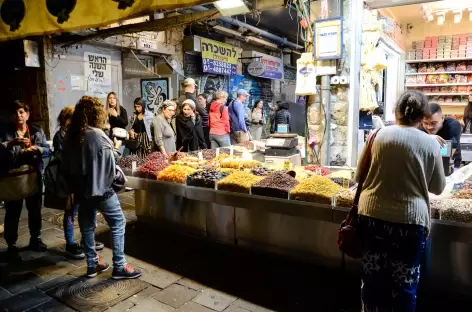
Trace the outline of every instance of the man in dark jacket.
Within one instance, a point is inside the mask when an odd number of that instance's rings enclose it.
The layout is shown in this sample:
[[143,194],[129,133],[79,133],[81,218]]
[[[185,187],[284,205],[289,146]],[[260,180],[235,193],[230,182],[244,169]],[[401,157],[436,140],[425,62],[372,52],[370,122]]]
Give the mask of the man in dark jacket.
[[[196,87],[198,86],[193,78],[189,78],[185,79],[183,84],[184,88],[184,94],[179,97],[179,111],[182,104],[183,102],[188,99],[192,100],[194,103],[198,103],[195,93],[196,91]],[[199,105],[197,105],[196,109],[198,113],[203,120],[207,120],[208,118],[208,114],[205,109]]]
[[277,111],[275,114],[274,118],[274,122],[272,123],[272,127],[270,132],[273,133],[277,132],[278,128],[277,130],[279,124],[287,124],[288,126],[288,132],[291,133],[291,115],[289,111],[290,104],[286,102],[285,103],[281,103],[277,105]]

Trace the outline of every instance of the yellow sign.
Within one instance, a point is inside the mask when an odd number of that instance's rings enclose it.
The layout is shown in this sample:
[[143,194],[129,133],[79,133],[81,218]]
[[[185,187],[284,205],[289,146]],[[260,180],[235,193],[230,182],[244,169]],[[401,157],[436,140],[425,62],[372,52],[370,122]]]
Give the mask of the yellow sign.
[[78,0],[74,6],[75,1],[56,1],[57,4],[50,4],[49,1],[41,0],[24,0],[12,1],[0,0],[0,40],[6,40],[17,39],[29,36],[49,34],[88,28],[93,28],[106,26],[133,17],[159,10],[166,9],[166,10],[193,6],[206,3],[209,0],[135,0],[133,4],[127,5],[131,1],[115,0]]
[[228,44],[223,43],[205,38],[201,38],[201,48],[203,68],[203,72],[226,75],[237,75],[237,62],[238,64],[237,52],[235,48]]

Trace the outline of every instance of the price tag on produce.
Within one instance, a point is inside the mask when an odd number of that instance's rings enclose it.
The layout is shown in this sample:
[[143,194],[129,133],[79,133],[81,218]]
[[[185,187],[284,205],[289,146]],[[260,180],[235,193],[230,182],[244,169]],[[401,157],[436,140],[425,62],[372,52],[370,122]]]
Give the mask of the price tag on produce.
[[203,155],[202,151],[199,151],[198,153],[198,157],[200,161],[203,161]]
[[349,181],[350,183],[349,179],[344,178],[343,181],[343,188],[344,188],[348,189],[349,187]]
[[216,157],[218,157],[220,153],[220,148],[216,148]]
[[230,146],[230,156],[233,156],[234,151],[234,147],[232,146]]
[[321,168],[317,168],[315,172],[317,176],[321,176],[322,174]]
[[255,142],[253,142],[253,151],[257,151],[257,143]]
[[132,161],[132,172],[134,173],[136,171],[137,167],[137,162],[136,161]]

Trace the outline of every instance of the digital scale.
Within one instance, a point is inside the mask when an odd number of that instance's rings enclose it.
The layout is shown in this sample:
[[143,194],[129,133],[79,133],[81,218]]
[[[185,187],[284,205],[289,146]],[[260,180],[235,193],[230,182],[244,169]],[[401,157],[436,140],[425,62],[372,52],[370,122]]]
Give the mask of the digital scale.
[[446,140],[446,144],[441,148],[441,155],[443,160],[443,164],[444,170],[446,176],[449,176],[453,171],[451,167],[452,147],[452,141],[450,140]]
[[297,147],[298,145],[298,134],[282,133],[274,133],[266,140],[265,163],[284,164],[286,160],[290,161],[294,165],[301,165],[301,157],[300,152]]
[[472,160],[472,134],[462,134],[460,141],[461,149],[462,161],[471,162]]

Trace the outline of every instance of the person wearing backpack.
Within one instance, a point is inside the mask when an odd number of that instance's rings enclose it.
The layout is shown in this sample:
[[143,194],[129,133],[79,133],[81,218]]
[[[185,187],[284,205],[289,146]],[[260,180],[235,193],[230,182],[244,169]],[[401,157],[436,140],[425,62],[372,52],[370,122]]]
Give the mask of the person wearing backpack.
[[247,91],[243,89],[239,89],[237,92],[237,97],[234,102],[229,105],[228,109],[230,118],[231,134],[231,143],[236,144],[248,141],[250,140],[248,128],[246,124],[246,117],[245,107],[243,103],[248,99],[249,95]]
[[228,93],[224,91],[217,91],[214,95],[215,100],[211,103],[209,111],[210,138],[211,148],[214,149],[222,147],[226,147],[231,145],[230,138],[230,121],[229,116],[228,109],[225,105],[228,97]]
[[[81,245],[77,244],[74,239],[74,220],[78,212],[78,205],[71,203],[70,208],[64,210],[63,227],[64,234],[66,242],[66,251],[72,259],[85,259],[85,254]],[[54,136],[53,141],[54,155],[57,155],[62,152],[62,148],[65,136],[73,114],[74,112],[75,106],[67,106],[62,109],[57,119],[60,128]],[[95,250],[99,251],[104,249],[104,244],[97,241],[95,243]]]

